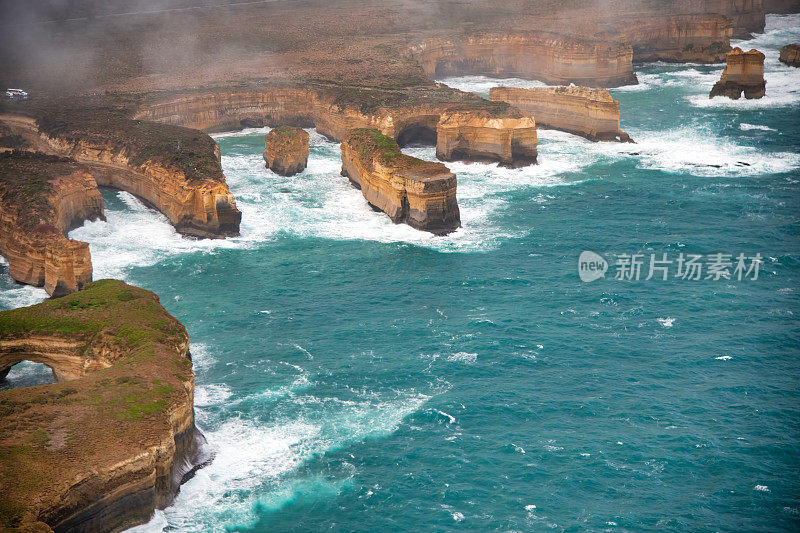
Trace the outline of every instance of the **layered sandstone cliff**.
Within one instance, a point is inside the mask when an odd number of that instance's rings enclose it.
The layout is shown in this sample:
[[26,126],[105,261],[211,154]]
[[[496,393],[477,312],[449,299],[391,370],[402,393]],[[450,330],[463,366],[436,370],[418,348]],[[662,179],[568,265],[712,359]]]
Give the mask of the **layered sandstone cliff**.
[[571,84],[610,87],[632,84],[637,82],[632,66],[633,50],[630,45],[613,41],[589,40],[553,34],[528,33],[472,35],[457,40],[439,39],[429,39],[411,49],[410,54],[432,79],[451,76],[478,75],[502,78],[516,77],[543,81],[550,84]]
[[726,66],[719,81],[713,87],[710,93],[710,98],[717,96],[724,96],[734,99],[740,98],[743,91],[746,99],[756,99],[764,96],[766,83],[764,76],[764,54],[755,49],[745,52],[737,47],[727,54]]
[[[138,118],[208,130],[236,129],[246,125],[273,126],[288,124],[303,127],[314,127],[320,133],[341,143],[352,129],[374,128],[404,144],[421,140],[436,143],[442,156],[448,160],[457,159],[463,155],[468,159],[477,154],[488,159],[514,165],[534,162],[536,157],[536,139],[533,121],[508,105],[484,100],[479,97],[444,87],[403,91],[354,88],[297,88],[276,87],[259,90],[238,91],[229,93],[207,92],[178,95],[144,105],[137,114]],[[453,115],[469,116],[473,126],[471,130],[465,123],[460,135],[454,127]],[[483,142],[491,136],[491,142]]]
[[265,149],[263,155],[268,168],[280,175],[289,176],[300,172],[306,168],[309,152],[309,134],[301,128],[283,126],[272,129],[265,137]]
[[490,99],[494,101],[504,101],[518,108],[524,113],[534,117],[537,127],[556,129],[583,136],[591,140],[600,141],[613,141],[630,142],[630,137],[620,129],[620,105],[606,90],[583,87],[563,87],[524,89],[505,87],[495,87],[490,90]]
[[386,213],[394,223],[406,223],[415,228],[437,234],[446,234],[460,227],[460,215],[456,197],[457,183],[455,175],[442,163],[424,161],[402,154],[396,141],[374,129],[357,129],[351,131],[341,146],[342,162],[342,175],[346,176],[358,187],[369,204]]
[[796,67],[800,67],[800,44],[789,44],[781,48],[779,57],[780,61],[784,63],[789,66]]
[[441,117],[437,127],[437,145],[436,150],[437,158],[446,161],[458,160],[479,161],[499,161],[503,166],[516,167],[535,163],[538,156],[536,126],[534,119],[528,115],[517,118],[496,118],[487,113],[466,112],[446,114]]
[[241,215],[227,186],[221,169],[219,149],[212,139],[203,133],[184,128],[127,119],[117,114],[68,109],[55,111],[40,118],[35,122],[23,117],[4,115],[0,119],[5,125],[29,141],[36,150],[72,158],[90,168],[98,185],[112,187],[127,191],[141,198],[163,213],[180,233],[196,237],[215,238],[238,235]]
[[726,53],[730,50],[730,40],[733,32],[732,19],[721,15],[713,14],[699,15],[649,16],[625,17],[614,20],[613,28],[602,33],[599,37],[630,43],[633,50],[633,61],[638,62],[661,61],[674,62],[716,63],[724,61]]
[[70,160],[27,152],[7,152],[0,154],[0,253],[9,260],[9,275],[18,282],[43,287],[52,296],[59,296],[79,290],[92,280],[92,267],[88,243],[67,238],[65,234],[85,221],[104,217],[102,197],[92,176],[85,168]]
[[11,366],[24,359],[50,365],[59,380],[56,384],[12,389],[0,392],[0,492],[0,527],[25,531],[116,531],[147,521],[154,510],[169,505],[185,477],[210,457],[202,450],[203,437],[194,426],[193,403],[194,382],[185,328],[165,311],[154,294],[112,279],[89,283],[84,290],[72,295],[33,306],[0,313],[0,380]]

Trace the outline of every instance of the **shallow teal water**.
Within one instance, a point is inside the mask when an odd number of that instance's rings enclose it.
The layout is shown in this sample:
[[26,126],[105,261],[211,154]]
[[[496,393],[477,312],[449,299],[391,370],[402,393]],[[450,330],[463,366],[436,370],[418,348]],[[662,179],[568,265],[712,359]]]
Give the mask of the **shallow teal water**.
[[[340,175],[338,146],[313,133],[309,170],[293,178],[281,178],[262,168],[263,129],[218,136],[228,181],[244,214],[242,237],[228,241],[188,241],[177,236],[164,219],[125,193],[104,192],[108,222],[89,223],[70,235],[91,242],[97,277],[114,276],[153,290],[190,332],[197,379],[197,420],[218,456],[182,489],[174,505],[154,517],[144,530],[534,530],[794,530],[800,526],[800,322],[800,127],[800,73],[768,60],[767,99],[756,102],[707,101],[706,95],[721,68],[684,65],[648,65],[639,70],[641,85],[612,91],[623,107],[622,124],[638,145],[596,144],[560,132],[540,132],[540,165],[520,170],[455,163],[464,228],[443,239],[395,225],[371,210]],[[582,250],[594,250],[609,259],[625,253],[763,254],[766,262],[758,280],[579,281],[576,265]],[[800,17],[770,17],[770,33],[748,44],[776,56],[777,44],[800,40]],[[15,288],[4,278],[0,305],[13,308],[42,298],[37,290]],[[498,82],[481,77],[446,81],[480,93]],[[408,152],[433,159],[433,148],[417,146]],[[27,368],[16,379],[35,379],[35,369]]]

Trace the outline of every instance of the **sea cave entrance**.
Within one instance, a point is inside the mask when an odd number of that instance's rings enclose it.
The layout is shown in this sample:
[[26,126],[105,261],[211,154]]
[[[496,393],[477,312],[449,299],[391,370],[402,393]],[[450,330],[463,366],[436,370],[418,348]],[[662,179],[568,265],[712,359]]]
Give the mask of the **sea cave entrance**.
[[46,364],[27,360],[23,360],[19,362],[0,370],[0,391],[15,388],[51,384],[57,382],[55,374],[52,368]]
[[412,122],[407,123],[398,129],[398,133],[396,136],[396,141],[401,148],[410,145],[416,145],[435,146],[437,142],[437,126],[439,119],[439,115],[431,115],[418,118]]

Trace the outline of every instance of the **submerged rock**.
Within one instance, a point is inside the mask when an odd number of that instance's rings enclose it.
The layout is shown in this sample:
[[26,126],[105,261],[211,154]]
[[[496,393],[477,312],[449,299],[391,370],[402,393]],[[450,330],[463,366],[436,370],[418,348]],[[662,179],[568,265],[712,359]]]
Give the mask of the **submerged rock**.
[[800,67],[800,44],[794,44],[783,46],[780,50],[780,55],[779,60],[789,66],[796,67]]
[[710,93],[710,98],[718,96],[724,96],[734,99],[739,99],[743,91],[746,99],[761,99],[765,94],[764,64],[765,54],[755,49],[745,52],[736,47],[726,55],[726,66],[719,81],[715,84]]
[[280,175],[289,176],[300,172],[306,168],[309,152],[309,134],[301,128],[281,126],[271,130],[265,137],[265,149],[263,155],[268,168]]
[[595,141],[612,141],[631,142],[630,137],[620,129],[620,105],[605,89],[594,89],[586,87],[565,87],[522,89],[507,87],[495,87],[490,90],[490,99],[494,101],[504,101],[518,108],[524,113],[534,117],[537,126],[565,131],[579,135]]
[[346,176],[361,190],[364,197],[374,208],[384,212],[396,223],[405,223],[415,228],[437,234],[446,234],[460,227],[460,214],[456,196],[457,181],[455,175],[442,163],[425,161],[403,154],[394,140],[375,129],[354,129],[341,145],[342,161],[342,175]]
[[48,385],[16,388],[0,392],[0,459],[0,528],[25,531],[117,531],[148,521],[154,510],[170,505],[181,483],[210,458],[201,433],[195,428],[193,408],[194,379],[189,352],[189,340],[184,326],[160,305],[157,295],[114,279],[89,283],[85,289],[67,297],[50,300],[34,306],[0,312],[0,379],[4,378],[11,366],[23,360],[47,364],[59,382]]

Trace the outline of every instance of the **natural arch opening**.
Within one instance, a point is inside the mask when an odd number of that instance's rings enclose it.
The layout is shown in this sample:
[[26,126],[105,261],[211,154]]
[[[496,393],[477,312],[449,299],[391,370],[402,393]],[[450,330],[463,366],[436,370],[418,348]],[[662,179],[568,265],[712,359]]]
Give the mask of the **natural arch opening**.
[[412,144],[429,146],[436,145],[437,139],[436,129],[423,125],[412,125],[401,130],[397,137],[396,141],[401,148]]
[[14,388],[51,384],[57,381],[53,369],[46,364],[24,360],[0,371],[0,390],[6,390]]

